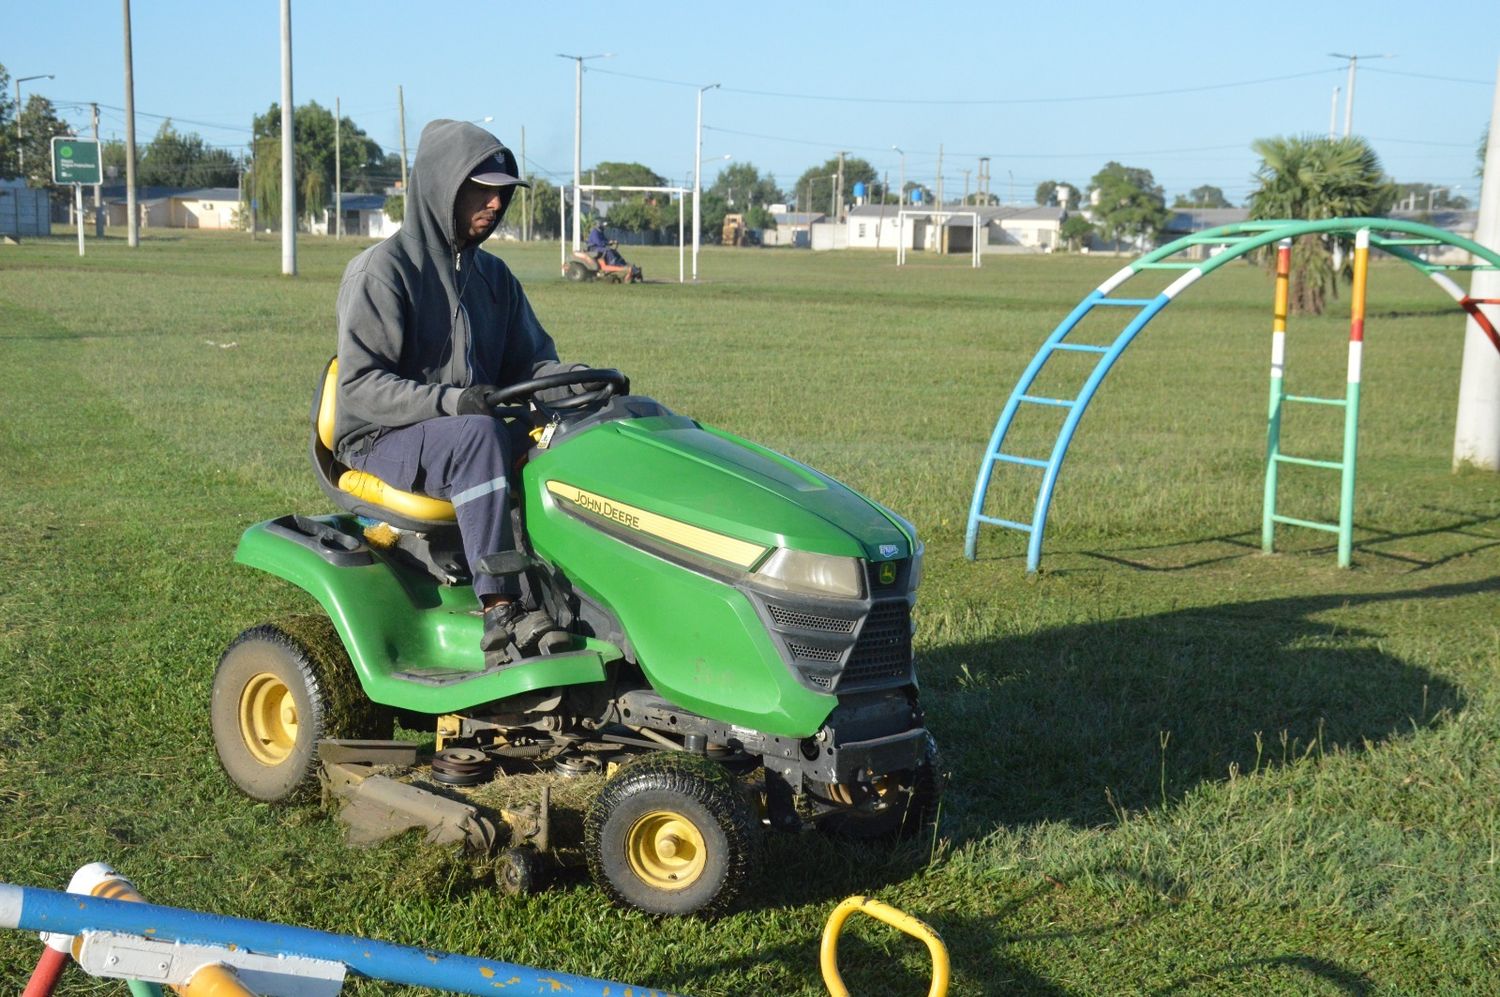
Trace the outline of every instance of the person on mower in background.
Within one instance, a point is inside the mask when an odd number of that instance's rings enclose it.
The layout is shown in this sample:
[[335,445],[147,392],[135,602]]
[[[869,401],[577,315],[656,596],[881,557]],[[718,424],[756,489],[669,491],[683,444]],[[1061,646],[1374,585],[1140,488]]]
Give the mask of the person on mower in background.
[[[524,426],[495,419],[487,398],[496,388],[588,365],[560,363],[553,341],[536,317],[518,281],[502,260],[478,248],[498,226],[521,180],[513,153],[493,135],[471,123],[437,119],[422,129],[400,231],[358,255],[346,268],[337,299],[338,341],[335,454],[347,466],[368,472],[395,487],[451,501],[455,509],[462,546],[471,570],[485,555],[514,549],[507,487],[516,457],[529,448]],[[511,662],[506,646],[513,642],[522,657],[558,650],[568,637],[544,611],[525,605],[517,576],[499,578],[475,571],[473,585],[484,615],[482,644],[488,668]]]
[[615,243],[607,238],[603,230],[602,223],[596,222],[589,231],[586,246],[586,250],[589,254],[611,266],[627,266],[626,262],[615,247]]

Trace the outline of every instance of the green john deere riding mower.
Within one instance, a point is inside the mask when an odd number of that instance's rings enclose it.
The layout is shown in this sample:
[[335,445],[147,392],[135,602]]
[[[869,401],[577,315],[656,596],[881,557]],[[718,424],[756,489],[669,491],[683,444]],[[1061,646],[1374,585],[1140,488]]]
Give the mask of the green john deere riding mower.
[[[936,748],[924,725],[912,659],[912,610],[921,573],[922,546],[908,522],[820,472],[634,394],[617,370],[583,369],[520,383],[490,398],[500,416],[530,420],[535,442],[513,482],[519,550],[464,565],[451,504],[393,488],[338,463],[331,452],[334,370],[331,362],[313,402],[311,451],[320,482],[342,511],[322,516],[287,516],[254,525],[243,534],[235,559],[305,589],[328,616],[296,617],[246,630],[224,653],[213,682],[212,727],[222,768],[246,795],[273,803],[298,797],[318,782],[322,746],[389,739],[395,717],[409,730],[438,730],[437,756],[490,764],[496,772],[594,772],[602,783],[583,815],[582,848],[594,879],[615,901],[665,915],[720,911],[745,888],[762,830],[819,829],[856,837],[895,836],[931,820],[937,795]],[[487,668],[479,645],[482,623],[470,582],[474,571],[523,575],[531,594],[572,636],[568,650]],[[559,403],[542,401],[561,386],[603,383]]]

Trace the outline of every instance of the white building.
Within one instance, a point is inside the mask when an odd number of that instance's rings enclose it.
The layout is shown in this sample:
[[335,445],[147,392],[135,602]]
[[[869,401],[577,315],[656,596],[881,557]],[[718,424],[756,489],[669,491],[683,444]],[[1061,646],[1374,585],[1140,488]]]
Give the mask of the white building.
[[[341,197],[341,207],[344,219],[343,235],[357,237],[383,238],[392,234],[400,229],[401,223],[390,218],[385,212],[386,194],[344,193]],[[319,217],[314,218],[309,227],[311,234],[325,235],[334,234],[334,211],[331,203]]]
[[934,209],[907,209],[903,218],[896,205],[867,205],[850,209],[847,221],[847,244],[849,248],[894,249],[903,242],[907,249],[956,253],[972,253],[976,215],[980,229],[980,246],[983,253],[1027,253],[1052,252],[1061,246],[1060,227],[1067,214],[1061,207],[973,206],[951,205],[944,217]]

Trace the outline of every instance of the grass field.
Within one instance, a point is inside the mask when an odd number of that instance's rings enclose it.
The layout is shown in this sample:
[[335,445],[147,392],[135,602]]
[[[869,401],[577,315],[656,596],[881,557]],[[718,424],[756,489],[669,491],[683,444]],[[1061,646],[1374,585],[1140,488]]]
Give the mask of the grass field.
[[[825,470],[908,516],[928,543],[917,640],[924,699],[950,780],[937,839],[895,850],[845,846],[814,836],[773,838],[747,904],[723,922],[661,921],[607,907],[590,883],[574,880],[532,898],[504,898],[464,863],[406,840],[353,852],[318,807],[270,808],[237,796],[217,769],[207,723],[209,680],[223,646],[242,628],[311,603],[290,587],[230,562],[239,532],[265,517],[327,509],[306,461],[307,403],[320,364],[332,351],[336,280],[357,244],[303,239],[298,279],[280,278],[278,243],[204,234],[91,244],[84,260],[68,238],[0,248],[0,496],[0,881],[60,888],[79,864],[108,860],[160,903],[290,922],[700,994],[817,994],[817,935],[837,899],[867,891],[930,922],[948,942],[957,994],[1500,994],[1500,480],[1448,470],[1463,320],[1424,278],[1395,263],[1372,268],[1354,570],[1338,570],[1328,534],[1283,530],[1276,557],[1258,553],[1272,288],[1262,271],[1234,264],[1195,287],[1148,329],[1106,382],[1077,436],[1053,506],[1043,574],[1027,577],[1020,535],[985,531],[977,564],[961,558],[965,515],[978,459],[1007,392],[1045,333],[1121,260],[992,257],[978,273],[959,262],[923,260],[899,271],[888,254],[705,250],[702,285],[573,286],[558,279],[556,245],[503,249],[565,357],[626,369],[640,392]],[[866,921],[847,932],[841,958],[854,993],[924,993],[927,960],[919,945]],[[1342,395],[1346,317],[1293,321],[1289,379],[1298,394]],[[1337,482],[1312,470],[1283,476],[1283,511],[1324,520],[1336,514]],[[1286,418],[1289,452],[1332,456],[1341,440],[1337,414],[1302,408]],[[0,991],[15,992],[40,951],[34,938],[0,934]],[[996,487],[990,510],[1025,516],[1032,481]],[[636,250],[649,279],[677,274],[674,250]],[[73,971],[62,993],[125,993]],[[348,993],[408,993],[364,982]]]

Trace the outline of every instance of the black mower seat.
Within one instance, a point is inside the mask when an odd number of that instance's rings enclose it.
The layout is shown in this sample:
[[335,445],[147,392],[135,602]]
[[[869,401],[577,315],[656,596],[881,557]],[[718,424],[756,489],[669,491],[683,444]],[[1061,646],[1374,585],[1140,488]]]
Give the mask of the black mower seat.
[[337,357],[329,361],[314,397],[312,409],[313,427],[311,446],[313,461],[325,492],[345,510],[387,522],[396,527],[423,532],[456,525],[456,513],[450,501],[398,489],[365,471],[348,468],[339,462],[333,454],[337,365]]

